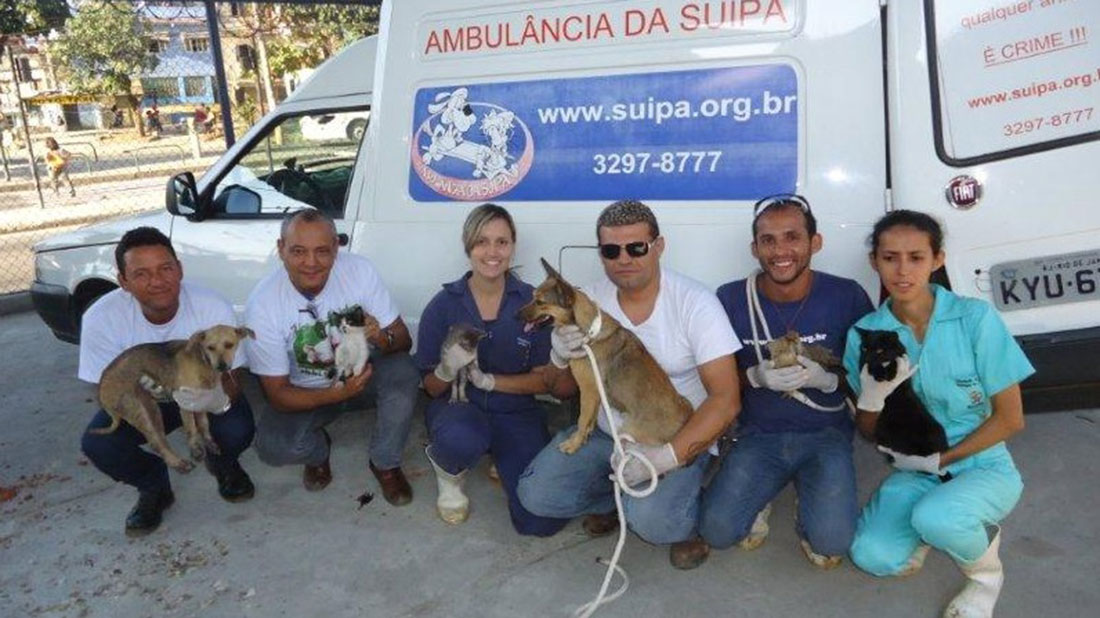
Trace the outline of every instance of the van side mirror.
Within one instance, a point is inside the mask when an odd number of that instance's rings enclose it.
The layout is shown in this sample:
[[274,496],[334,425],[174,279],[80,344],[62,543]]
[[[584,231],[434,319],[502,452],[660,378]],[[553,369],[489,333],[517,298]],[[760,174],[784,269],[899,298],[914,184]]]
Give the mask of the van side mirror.
[[253,215],[261,213],[262,199],[257,192],[240,185],[233,185],[224,189],[215,201],[220,206],[219,211],[223,211],[228,215]]
[[195,217],[199,211],[198,205],[199,201],[194,175],[190,172],[183,172],[171,178],[167,183],[166,196],[166,209],[173,215],[191,218]]

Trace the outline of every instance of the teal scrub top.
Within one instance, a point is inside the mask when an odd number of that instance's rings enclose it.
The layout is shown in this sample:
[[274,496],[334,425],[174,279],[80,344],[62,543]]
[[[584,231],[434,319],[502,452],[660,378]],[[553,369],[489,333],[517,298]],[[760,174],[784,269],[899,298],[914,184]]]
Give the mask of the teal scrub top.
[[[907,350],[911,363],[920,366],[912,379],[912,388],[929,411],[944,428],[950,445],[955,445],[979,427],[992,413],[991,397],[1033,374],[1035,370],[991,304],[983,300],[961,297],[938,285],[931,284],[934,295],[933,313],[923,343],[917,342],[913,331],[897,319],[890,309],[891,301],[884,302],[876,311],[861,318],[848,333],[844,358],[849,382],[856,393],[860,391],[859,367],[860,337],[855,328],[895,331]],[[1003,442],[956,464],[963,464],[970,460],[1011,459]]]

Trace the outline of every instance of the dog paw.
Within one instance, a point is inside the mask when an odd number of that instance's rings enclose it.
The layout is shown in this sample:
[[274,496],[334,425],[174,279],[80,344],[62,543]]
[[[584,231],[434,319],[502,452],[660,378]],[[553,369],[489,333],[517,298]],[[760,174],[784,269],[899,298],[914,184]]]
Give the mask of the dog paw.
[[574,434],[573,436],[559,444],[559,450],[566,454],[574,454],[580,447],[583,443],[583,439],[579,439],[579,434]]
[[204,440],[203,444],[205,451],[211,454],[216,455],[221,455],[220,447],[212,440]]
[[181,459],[176,463],[175,463],[170,466],[178,472],[186,474],[193,470],[195,465],[192,461]]
[[202,443],[197,442],[195,443],[189,444],[189,451],[192,458],[196,461],[204,461],[206,453]]

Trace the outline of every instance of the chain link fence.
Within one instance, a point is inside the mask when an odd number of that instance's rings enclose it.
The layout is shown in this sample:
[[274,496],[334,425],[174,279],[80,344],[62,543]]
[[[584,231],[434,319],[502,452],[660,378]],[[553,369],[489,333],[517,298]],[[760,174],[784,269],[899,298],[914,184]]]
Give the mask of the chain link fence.
[[289,94],[324,59],[377,28],[378,7],[306,3],[214,3],[225,93],[221,93],[205,2],[146,2],[46,0],[15,5],[16,15],[1,14],[0,103],[0,294],[27,290],[34,279],[32,245],[47,237],[104,219],[162,209],[167,178],[185,170],[200,176],[228,147],[223,115],[227,113],[231,132],[238,137]]

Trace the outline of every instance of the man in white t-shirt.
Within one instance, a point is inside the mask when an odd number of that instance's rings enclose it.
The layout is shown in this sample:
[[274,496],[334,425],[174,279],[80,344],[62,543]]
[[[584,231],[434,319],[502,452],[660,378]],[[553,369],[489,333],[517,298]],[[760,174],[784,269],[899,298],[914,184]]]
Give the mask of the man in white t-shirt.
[[[652,211],[639,201],[625,200],[608,205],[597,220],[597,236],[606,279],[583,289],[606,312],[635,334],[669,375],[675,388],[695,406],[695,413],[669,443],[657,446],[636,446],[662,476],[654,494],[644,498],[622,497],[626,520],[631,529],[648,542],[670,545],[670,561],[678,568],[693,568],[703,561],[709,548],[698,536],[697,525],[702,478],[711,455],[710,448],[732,422],[739,409],[739,391],[733,354],[741,347],[716,296],[702,284],[658,264],[665,245]],[[540,517],[570,517],[588,513],[584,526],[590,535],[607,534],[617,526],[612,484],[608,481],[613,445],[605,415],[601,410],[597,429],[576,453],[566,456],[557,446],[574,432],[575,426],[563,430],[536,458],[522,475],[517,492],[524,507]],[[584,336],[576,326],[556,327],[553,333],[551,361],[564,368],[569,359],[586,356],[581,347]],[[631,486],[648,481],[648,473],[632,458],[623,472]]]
[[[256,447],[260,459],[271,465],[304,464],[303,483],[308,491],[322,490],[333,478],[329,462],[331,438],[324,428],[365,395],[374,397],[377,417],[370,443],[369,468],[377,478],[387,501],[398,507],[411,501],[412,491],[400,467],[418,393],[419,374],[407,352],[411,346],[411,336],[375,267],[365,257],[340,252],[335,223],[322,212],[312,209],[295,212],[284,220],[277,246],[283,265],[264,278],[250,294],[246,310],[246,323],[257,335],[249,344],[250,369],[258,376],[270,408],[259,420]],[[366,315],[365,325],[371,360],[360,374],[341,382],[334,379],[334,362],[344,334],[339,325],[358,310]]]
[[[125,233],[115,250],[120,288],[104,295],[85,312],[82,321],[78,378],[97,386],[104,369],[123,351],[138,344],[186,339],[199,330],[220,324],[237,325],[232,306],[213,291],[182,281],[182,268],[168,238],[156,228],[138,227]],[[237,353],[232,372],[222,374],[222,391],[176,391],[174,401],[158,402],[166,434],[181,426],[179,403],[190,409],[219,409],[225,412],[210,414],[210,431],[222,454],[207,453],[203,463],[216,478],[220,495],[229,502],[245,501],[254,495],[254,485],[237,460],[253,439],[254,425],[251,408],[239,385],[240,367],[245,364],[245,353]],[[163,511],[175,502],[165,461],[141,448],[146,439],[125,421],[109,434],[83,433],[82,450],[95,466],[108,475],[139,490],[139,500],[126,519],[125,529],[128,536],[144,535],[159,527]],[[107,413],[99,409],[87,429],[99,429],[111,424]]]

